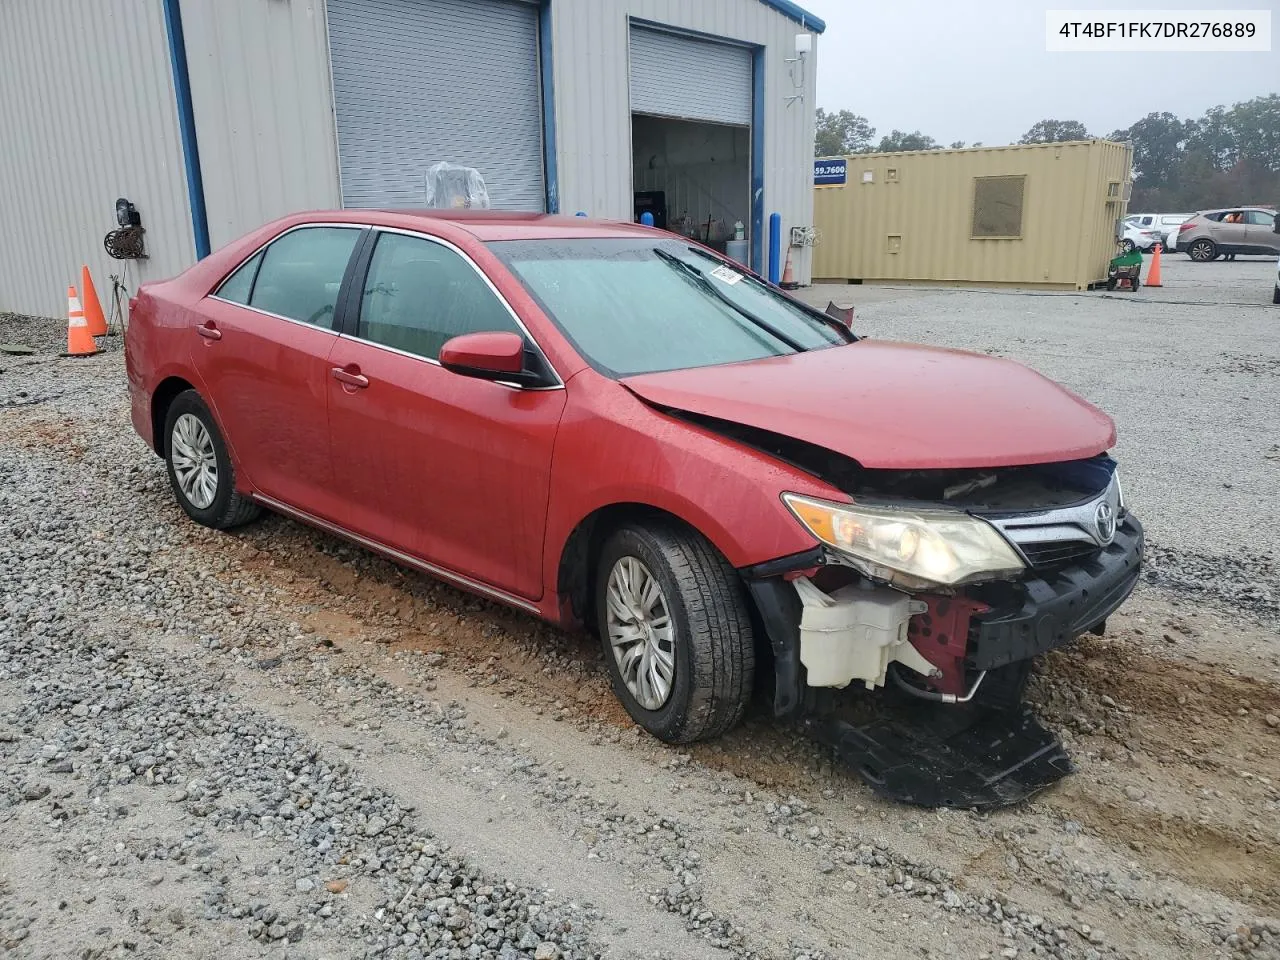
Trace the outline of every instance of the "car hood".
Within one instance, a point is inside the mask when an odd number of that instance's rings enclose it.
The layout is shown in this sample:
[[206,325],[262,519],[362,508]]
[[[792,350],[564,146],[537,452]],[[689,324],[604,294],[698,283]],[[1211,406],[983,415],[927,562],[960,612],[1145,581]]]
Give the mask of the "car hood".
[[1086,458],[1106,451],[1115,441],[1115,426],[1108,416],[1058,384],[1013,361],[959,351],[883,341],[863,340],[851,344],[748,362],[632,376],[621,380],[634,394],[654,405],[740,424],[800,440],[848,456],[868,468],[901,469],[964,468],[1024,465]]

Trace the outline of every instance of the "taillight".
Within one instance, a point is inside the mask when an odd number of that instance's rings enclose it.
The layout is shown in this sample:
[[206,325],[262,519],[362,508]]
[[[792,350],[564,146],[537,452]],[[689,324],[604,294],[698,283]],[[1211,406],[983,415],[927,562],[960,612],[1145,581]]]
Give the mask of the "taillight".
[[1185,232],[1193,228],[1194,224],[1191,222],[1185,222],[1179,226],[1179,233]]

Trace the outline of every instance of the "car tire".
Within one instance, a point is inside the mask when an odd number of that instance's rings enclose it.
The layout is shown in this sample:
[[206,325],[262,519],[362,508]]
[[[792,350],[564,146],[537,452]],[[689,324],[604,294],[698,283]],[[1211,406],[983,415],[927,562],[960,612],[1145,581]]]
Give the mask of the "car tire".
[[1277,283],[1274,289],[1273,294],[1273,304],[1280,304],[1280,283]]
[[1217,246],[1213,241],[1206,238],[1201,238],[1192,242],[1188,247],[1187,251],[1189,258],[1196,262],[1206,263],[1215,260],[1218,256]]
[[[602,546],[595,575],[596,620],[614,692],[635,721],[654,736],[669,743],[685,743],[719,736],[738,723],[751,695],[755,664],[754,638],[746,594],[737,573],[715,547],[697,533],[674,524],[659,522],[624,526],[613,533]],[[662,628],[664,609],[668,628]]]
[[1123,254],[1129,254],[1134,250],[1135,246],[1134,242],[1131,240],[1126,238],[1121,242],[1120,249]]
[[196,391],[188,390],[176,396],[165,416],[164,451],[169,480],[179,504],[191,519],[210,528],[224,530],[250,522],[261,514],[261,506],[236,492],[234,469],[225,443],[210,410]]

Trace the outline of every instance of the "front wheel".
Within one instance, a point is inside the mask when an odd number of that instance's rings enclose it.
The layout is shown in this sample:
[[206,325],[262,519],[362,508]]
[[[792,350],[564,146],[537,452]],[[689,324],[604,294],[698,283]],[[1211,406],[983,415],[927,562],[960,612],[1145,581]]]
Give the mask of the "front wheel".
[[621,527],[604,544],[596,570],[595,596],[598,627],[614,691],[634,720],[661,741],[683,743],[719,736],[738,722],[749,699],[754,677],[754,639],[744,589],[735,570],[709,542],[694,532],[672,524],[659,522]]
[[1217,248],[1213,241],[1206,239],[1199,239],[1192,243],[1188,249],[1188,254],[1193,261],[1198,262],[1210,262],[1217,258]]
[[209,409],[196,391],[187,390],[177,396],[168,409],[165,421],[165,456],[170,483],[179,503],[190,518],[203,525],[216,529],[227,529],[254,520],[260,513],[260,507],[235,491],[234,469],[224,441]]

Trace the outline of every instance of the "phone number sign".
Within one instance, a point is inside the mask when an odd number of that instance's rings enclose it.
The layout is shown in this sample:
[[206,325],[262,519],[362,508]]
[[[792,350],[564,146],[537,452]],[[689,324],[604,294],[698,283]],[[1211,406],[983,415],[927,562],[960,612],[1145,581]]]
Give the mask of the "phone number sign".
[[814,161],[814,186],[827,186],[844,185],[847,181],[847,161],[843,159],[825,159]]

